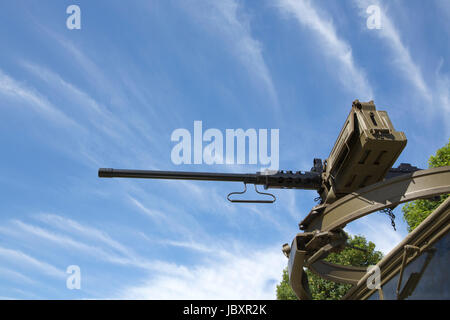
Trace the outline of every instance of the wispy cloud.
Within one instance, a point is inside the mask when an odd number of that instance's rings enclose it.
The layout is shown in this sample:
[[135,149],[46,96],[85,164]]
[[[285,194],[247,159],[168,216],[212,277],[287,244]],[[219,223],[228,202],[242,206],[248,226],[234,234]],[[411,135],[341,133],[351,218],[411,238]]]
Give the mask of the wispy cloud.
[[105,232],[95,228],[89,226],[83,225],[76,221],[58,215],[52,214],[38,214],[38,219],[61,230],[63,230],[71,232],[88,239],[92,239],[98,241],[123,254],[130,254],[131,250],[117,241],[113,239]]
[[[66,106],[74,106],[73,116],[78,118],[85,123],[86,128],[89,129],[89,139],[85,138],[85,143],[79,146],[84,157],[91,159],[95,163],[100,163],[104,156],[100,154],[99,145],[109,145],[111,149],[116,150],[126,149],[128,152],[120,152],[122,161],[126,161],[124,154],[132,154],[134,160],[140,160],[146,164],[159,161],[144,151],[151,145],[157,148],[158,144],[158,134],[151,130],[148,125],[140,123],[136,123],[135,119],[129,117],[125,117],[111,111],[111,106],[106,106],[95,99],[87,93],[65,79],[55,72],[46,68],[27,61],[21,61],[20,65],[48,86],[47,90],[54,92],[54,96],[62,97]],[[134,142],[132,146],[129,145],[129,140]],[[89,61],[86,57],[82,60]],[[95,65],[90,61],[89,65]]]
[[[57,215],[49,214],[38,214],[37,219],[60,230],[65,230],[73,234],[78,234],[80,238],[76,239],[33,225],[15,219],[9,228],[9,234],[21,238],[23,243],[30,235],[39,237],[48,241],[55,245],[73,249],[111,263],[138,267],[149,273],[143,278],[136,280],[137,285],[126,285],[112,294],[111,298],[144,299],[251,299],[273,299],[275,295],[275,286],[279,283],[286,260],[277,247],[259,248],[255,250],[238,242],[208,241],[214,245],[210,246],[193,240],[185,241],[165,239],[154,242],[156,244],[185,248],[197,251],[201,256],[196,264],[188,265],[144,258],[126,246],[113,239],[110,235],[103,231]],[[64,272],[44,262],[39,261],[18,251],[0,247],[0,256],[16,263],[24,264],[46,273],[60,277],[67,277]],[[18,274],[14,276],[19,280],[27,281],[28,277]],[[113,249],[118,252],[113,254],[107,249]],[[90,240],[96,243],[88,244],[84,242]]]
[[322,9],[320,10],[313,5],[311,1],[303,0],[278,0],[278,7],[283,13],[294,16],[301,25],[313,31],[318,37],[319,42],[321,46],[321,53],[325,54],[330,59],[336,61],[338,68],[336,72],[342,84],[350,91],[358,96],[362,100],[370,100],[374,98],[373,91],[364,71],[356,65],[353,56],[351,47],[344,39],[340,38],[331,18],[325,16]]
[[275,299],[275,286],[280,282],[282,271],[286,264],[287,260],[280,252],[279,248],[269,248],[255,252],[251,251],[238,254],[230,254],[225,257],[213,260],[208,263],[182,268],[183,272],[173,273],[169,270],[157,274],[137,285],[125,287],[119,297],[127,299]]
[[165,215],[158,210],[154,209],[150,209],[145,206],[138,200],[131,196],[128,196],[129,200],[142,212],[146,214],[148,216],[152,218],[161,218]]
[[[78,106],[77,111],[84,110],[86,114],[86,118],[90,123],[114,138],[120,138],[116,131],[123,131],[124,129],[120,122],[116,121],[110,112],[102,105],[101,105],[86,93],[81,90],[72,84],[66,81],[60,76],[50,70],[38,65],[28,62],[22,61],[21,64],[24,68],[32,73],[47,84],[59,95],[63,94],[67,101],[76,102]],[[114,131],[113,125],[116,129]]]
[[212,253],[217,252],[217,248],[213,248],[209,246],[199,243],[191,241],[185,241],[165,240],[160,240],[159,243],[166,245],[177,247],[187,248],[188,249],[206,253]]
[[[81,240],[76,240],[68,236],[56,233],[37,226],[28,224],[18,220],[14,220],[13,224],[22,231],[16,236],[23,238],[23,234],[35,236],[51,242],[53,244],[61,247],[74,249],[85,254],[110,263],[121,265],[127,265],[140,268],[147,268],[151,265],[150,261],[134,254],[132,250],[123,250],[122,254],[115,253],[110,250],[99,245],[91,244],[87,244]],[[116,244],[113,248],[117,248]]]
[[184,6],[190,13],[197,17],[200,23],[207,23],[209,28],[213,30],[225,40],[234,56],[238,59],[256,81],[260,81],[264,85],[264,89],[269,95],[274,106],[278,106],[278,100],[277,95],[270,72],[263,57],[263,48],[261,42],[256,39],[252,36],[249,17],[244,11],[241,4],[237,1],[233,0],[213,1],[201,1],[195,0]]
[[[444,63],[444,59],[441,59],[438,67],[435,73],[436,81],[436,91],[439,98],[439,104],[443,110],[443,114],[447,116],[448,121],[447,122],[447,127],[450,132],[450,125],[448,125],[450,122],[450,79],[449,75],[443,73],[441,69]],[[447,61],[448,64],[450,61]]]
[[367,16],[366,10],[371,5],[379,5],[380,10],[382,25],[381,29],[377,29],[374,33],[378,35],[385,40],[390,46],[394,53],[392,63],[403,73],[405,78],[415,86],[427,100],[431,100],[431,95],[422,75],[420,68],[414,63],[409,50],[401,40],[400,34],[389,17],[383,9],[383,7],[378,1],[366,0],[355,0],[361,11],[361,15],[365,17]]
[[17,271],[2,267],[0,267],[0,276],[20,282],[20,283],[33,284],[38,283],[27,276]]
[[[0,233],[20,239],[23,244],[29,241],[34,241],[33,236],[47,241],[50,245],[71,249],[98,260],[118,265],[124,265],[139,268],[146,270],[160,270],[166,268],[166,262],[146,258],[137,253],[131,248],[115,240],[107,233],[99,229],[82,224],[78,222],[61,216],[50,214],[40,214],[35,217],[41,221],[56,228],[58,230],[51,230],[17,220],[12,220],[8,227],[0,227]],[[161,241],[153,241],[153,244],[158,244],[176,246],[181,246],[181,242],[169,240]],[[185,246],[200,248],[200,244],[191,240],[185,243]],[[68,236],[69,232],[74,236]],[[65,231],[64,234],[59,231]]]
[[66,276],[65,272],[48,263],[41,261],[18,250],[8,249],[9,248],[0,247],[0,257],[4,257],[11,263],[21,266],[26,266],[31,267],[35,270],[37,270],[42,273],[55,277],[60,278],[65,278]]
[[394,21],[387,11],[382,2],[377,0],[354,0],[360,11],[360,15],[366,17],[367,15],[366,10],[369,5],[376,5],[380,8],[381,18],[381,28],[372,33],[381,38],[391,49],[392,53],[392,63],[401,73],[406,81],[412,85],[415,91],[419,93],[423,100],[417,111],[423,114],[423,102],[428,105],[431,112],[438,110],[448,120],[446,129],[448,134],[450,131],[450,102],[449,98],[450,94],[449,77],[441,73],[441,65],[445,61],[441,60],[435,74],[435,79],[432,81],[425,79],[423,72],[419,64],[415,62],[412,56],[411,51],[402,40],[402,35],[395,25]]
[[81,74],[85,75],[86,80],[94,86],[112,94],[121,96],[121,92],[117,90],[119,89],[113,86],[109,80],[100,67],[95,64],[86,54],[84,51],[73,42],[65,38],[61,35],[54,31],[45,27],[42,25],[38,24],[39,28],[47,35],[56,40],[56,42],[65,49],[76,62],[77,67],[81,68],[84,72]]
[[198,220],[185,209],[180,208],[161,197],[150,194],[144,190],[140,192],[142,199],[137,199],[137,196],[127,195],[126,197],[128,202],[133,210],[150,218],[150,220],[162,228],[158,228],[160,233],[169,234],[174,234],[183,235],[184,238],[197,239],[206,235]]
[[82,127],[77,123],[66,115],[43,96],[41,95],[35,90],[23,84],[9,76],[0,69],[0,93],[6,96],[23,102],[30,108],[56,125],[61,126],[68,126],[72,128],[75,127],[81,129]]

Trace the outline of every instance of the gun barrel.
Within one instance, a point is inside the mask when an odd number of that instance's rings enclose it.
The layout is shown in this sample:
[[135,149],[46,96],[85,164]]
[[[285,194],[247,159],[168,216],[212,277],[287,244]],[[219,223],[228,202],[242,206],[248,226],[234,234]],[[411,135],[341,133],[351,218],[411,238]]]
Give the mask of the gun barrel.
[[249,183],[256,183],[256,174],[244,174],[222,173],[198,172],[170,171],[148,170],[136,170],[122,169],[100,168],[98,172],[98,177],[109,178],[117,177],[122,178],[136,178],[159,179],[195,180],[214,181],[244,182]]
[[262,185],[266,188],[281,188],[318,190],[321,186],[321,177],[320,173],[312,172],[306,172],[278,171],[272,174],[267,174],[259,172],[254,174],[221,173],[199,172],[169,171],[149,170],[136,170],[122,169],[100,168],[97,175],[102,178],[136,178],[159,179],[193,180],[214,181],[241,182],[251,184]]

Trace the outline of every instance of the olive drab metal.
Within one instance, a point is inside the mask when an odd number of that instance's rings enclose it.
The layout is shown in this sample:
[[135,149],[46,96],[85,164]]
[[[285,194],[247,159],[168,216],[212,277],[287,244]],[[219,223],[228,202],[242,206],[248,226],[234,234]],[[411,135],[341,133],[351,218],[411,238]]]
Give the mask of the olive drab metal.
[[[311,299],[305,267],[325,279],[340,283],[353,284],[344,299],[367,299],[373,292],[363,286],[364,280],[368,277],[367,268],[337,265],[324,260],[330,253],[339,252],[347,246],[347,237],[343,229],[348,223],[374,212],[383,211],[390,215],[394,227],[392,209],[402,203],[421,198],[430,198],[450,193],[450,167],[444,167],[422,170],[409,164],[402,163],[396,168],[391,168],[408,142],[404,133],[395,130],[386,111],[377,110],[373,101],[363,102],[354,100],[350,112],[327,159],[314,159],[311,171],[290,171],[260,172],[253,174],[137,170],[100,168],[98,172],[99,177],[167,179],[243,182],[245,187],[243,192],[230,192],[227,197],[230,202],[259,203],[272,203],[277,199],[272,194],[258,191],[256,185],[261,185],[266,189],[310,189],[318,191],[320,201],[299,224],[300,232],[294,238],[291,244],[284,244],[282,250],[288,259],[289,283],[299,299]],[[417,255],[412,258],[404,254],[404,246],[413,246],[418,253],[427,250],[449,230],[450,210],[450,200],[448,199],[427,218],[428,229],[435,232],[414,231],[389,255],[378,264],[385,279],[390,279]],[[247,184],[254,184],[257,193],[271,198],[259,200],[241,200],[229,197],[245,193]],[[421,275],[415,275],[415,279],[411,280],[403,291],[398,293],[399,298],[407,297],[411,290],[412,284]]]
[[327,203],[331,203],[336,199],[368,185],[381,181],[392,166],[406,145],[407,140],[403,132],[399,132],[395,130],[386,112],[376,110],[373,101],[361,104],[357,99],[353,104],[350,113],[328,158],[325,162],[323,178],[323,189],[319,191],[322,199]]

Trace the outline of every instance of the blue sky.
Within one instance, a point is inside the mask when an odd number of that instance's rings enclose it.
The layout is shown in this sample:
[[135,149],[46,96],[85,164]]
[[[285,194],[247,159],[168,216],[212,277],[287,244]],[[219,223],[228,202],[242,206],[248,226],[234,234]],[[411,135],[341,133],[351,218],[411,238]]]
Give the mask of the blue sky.
[[[315,191],[275,191],[278,201],[273,205],[232,205],[226,201],[226,193],[242,188],[238,183],[147,181],[96,178],[98,167],[201,171],[254,172],[260,168],[254,165],[174,165],[171,161],[171,133],[178,128],[193,130],[194,120],[202,120],[204,128],[280,129],[280,169],[309,171],[314,157],[326,159],[354,100],[374,100],[379,110],[387,110],[396,129],[405,132],[409,142],[397,163],[404,162],[427,168],[427,158],[447,142],[450,134],[450,89],[449,68],[450,3],[444,0],[416,1],[296,1],[292,0],[258,1],[97,1],[2,1],[0,5],[0,108],[2,117],[0,132],[2,174],[0,180],[0,297],[26,299],[46,298],[81,299],[123,298],[164,299],[275,299],[275,287],[287,262],[280,247],[298,232],[297,225],[314,204]],[[392,230],[388,216],[376,213],[346,227],[347,232],[364,235],[386,253],[406,235],[406,227],[397,208],[397,233]],[[74,3],[81,8],[81,30],[68,30],[66,8]],[[381,29],[368,29],[366,8],[374,3],[382,9]],[[81,271],[81,290],[66,289],[67,266],[78,265]]]

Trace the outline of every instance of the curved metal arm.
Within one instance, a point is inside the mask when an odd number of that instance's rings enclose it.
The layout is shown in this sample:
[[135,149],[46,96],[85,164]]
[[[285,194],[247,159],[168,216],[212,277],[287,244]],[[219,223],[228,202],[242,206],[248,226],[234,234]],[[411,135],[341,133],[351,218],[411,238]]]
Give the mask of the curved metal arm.
[[345,227],[345,225],[355,220],[374,212],[406,202],[421,198],[429,198],[436,195],[450,193],[450,166],[447,166],[417,171],[413,173],[404,175],[377,183],[356,191],[336,201],[332,204],[326,207],[324,211],[310,219],[306,224],[305,231],[311,231],[317,230],[324,231],[328,231]]

